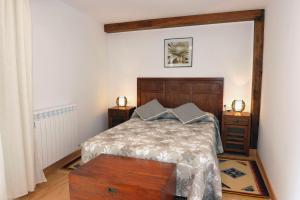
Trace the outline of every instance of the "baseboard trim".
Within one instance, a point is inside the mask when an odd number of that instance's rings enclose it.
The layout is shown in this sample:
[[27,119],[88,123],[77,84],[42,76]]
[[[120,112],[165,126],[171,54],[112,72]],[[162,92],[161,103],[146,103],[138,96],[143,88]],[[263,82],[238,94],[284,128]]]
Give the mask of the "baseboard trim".
[[256,156],[256,149],[249,149],[249,155],[247,156],[243,154],[231,153],[227,153],[227,152],[222,154],[218,154],[218,158],[231,159],[239,159],[251,161],[251,160],[255,160]]
[[258,152],[256,152],[256,161],[258,165],[260,171],[266,184],[268,190],[270,195],[271,200],[277,200],[277,199],[274,192],[273,188],[270,181],[269,180],[264,167],[261,159]]
[[79,150],[81,149],[77,150],[65,157],[53,164],[43,170],[46,177],[50,174],[54,172],[56,170],[63,167],[64,166],[69,163],[79,158],[80,158],[81,154],[81,150]]

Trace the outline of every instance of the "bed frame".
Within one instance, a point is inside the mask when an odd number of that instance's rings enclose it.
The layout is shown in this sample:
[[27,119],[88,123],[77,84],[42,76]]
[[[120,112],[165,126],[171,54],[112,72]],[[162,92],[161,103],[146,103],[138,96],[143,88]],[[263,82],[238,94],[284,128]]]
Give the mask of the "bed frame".
[[137,78],[137,106],[140,106],[144,104],[153,99],[157,99],[163,106],[167,107],[172,108],[176,107],[185,103],[191,102],[195,103],[198,107],[207,112],[213,113],[220,121],[221,119],[223,107],[223,98],[224,78]]

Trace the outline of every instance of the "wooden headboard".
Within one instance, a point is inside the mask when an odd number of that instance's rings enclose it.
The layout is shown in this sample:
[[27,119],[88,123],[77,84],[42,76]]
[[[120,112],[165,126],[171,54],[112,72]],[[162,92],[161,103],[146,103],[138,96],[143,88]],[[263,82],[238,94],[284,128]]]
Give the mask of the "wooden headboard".
[[223,96],[224,78],[137,78],[137,106],[140,106],[144,104],[153,99],[157,99],[163,106],[167,107],[172,108],[176,107],[185,103],[191,102],[195,103],[198,107],[207,112],[213,113],[218,119],[221,119],[222,112],[223,106]]

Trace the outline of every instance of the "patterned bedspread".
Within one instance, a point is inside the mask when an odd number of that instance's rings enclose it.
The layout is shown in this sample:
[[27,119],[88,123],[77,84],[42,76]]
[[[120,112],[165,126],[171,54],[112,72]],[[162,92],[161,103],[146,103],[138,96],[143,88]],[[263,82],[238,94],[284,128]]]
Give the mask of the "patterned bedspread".
[[82,144],[82,161],[85,163],[103,153],[116,155],[155,160],[163,162],[177,163],[177,195],[186,197],[190,200],[206,200],[221,199],[222,195],[221,181],[217,158],[216,154],[223,151],[217,124],[213,116],[209,116],[208,120],[191,124],[183,124],[175,119],[162,119],[151,121],[143,121],[139,118],[133,118],[122,124],[106,131],[90,139]]

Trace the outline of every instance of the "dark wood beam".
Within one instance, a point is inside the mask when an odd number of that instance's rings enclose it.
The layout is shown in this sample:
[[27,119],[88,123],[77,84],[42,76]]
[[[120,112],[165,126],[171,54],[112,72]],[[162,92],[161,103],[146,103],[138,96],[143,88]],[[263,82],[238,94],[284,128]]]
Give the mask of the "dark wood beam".
[[251,135],[251,147],[253,148],[257,148],[258,135],[259,129],[260,110],[261,104],[261,96],[262,84],[263,62],[263,58],[264,36],[264,15],[263,15],[259,18],[254,20],[254,41],[253,62],[252,82],[251,109],[252,119],[251,130],[252,134]]
[[264,14],[264,10],[248,10],[246,11],[227,12],[221,13],[207,14],[187,16],[177,17],[165,18],[153,19],[137,21],[118,23],[109,24],[105,24],[104,27],[105,32],[110,33],[123,32],[143,30],[156,29],[187,26],[200,25],[209,24],[224,23],[235,22],[246,21],[250,21],[255,20],[259,18]]

